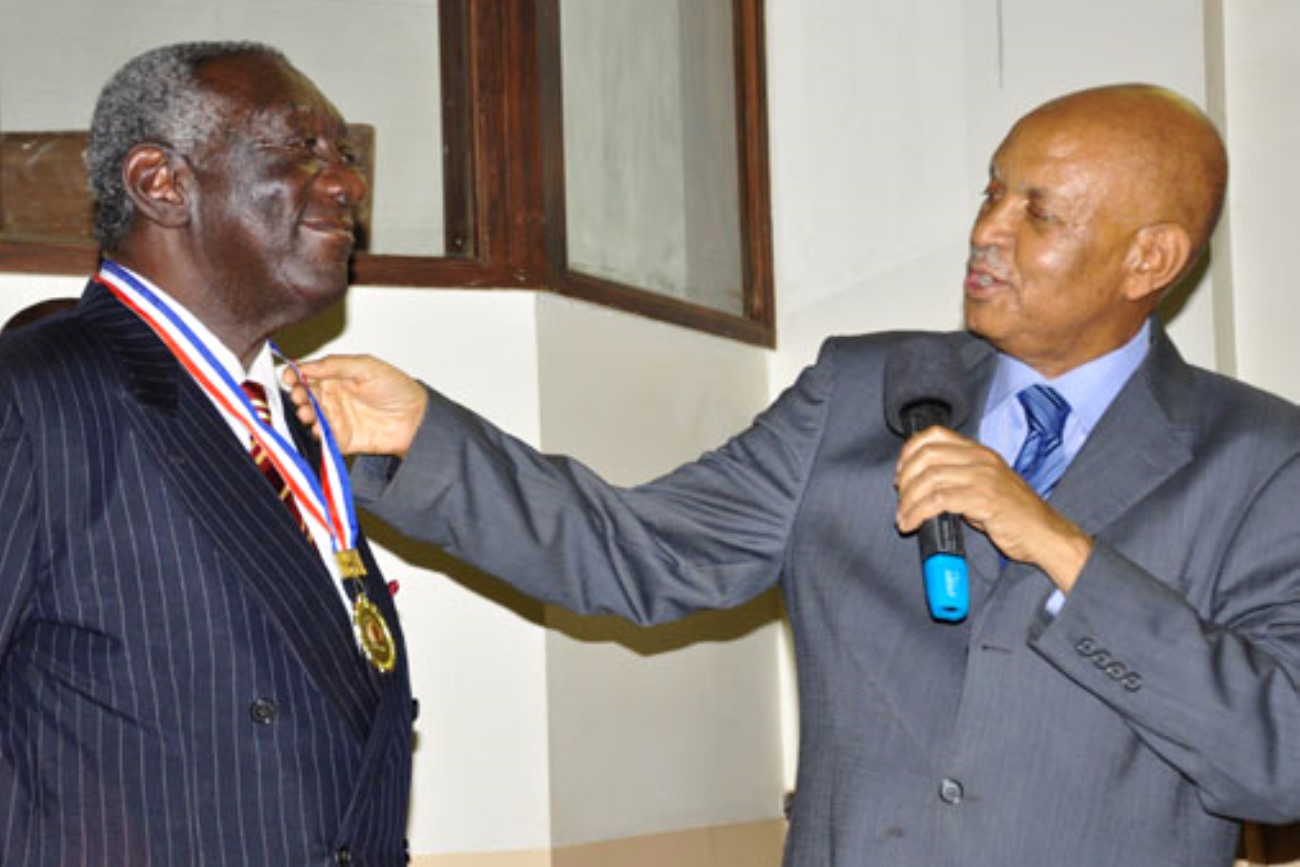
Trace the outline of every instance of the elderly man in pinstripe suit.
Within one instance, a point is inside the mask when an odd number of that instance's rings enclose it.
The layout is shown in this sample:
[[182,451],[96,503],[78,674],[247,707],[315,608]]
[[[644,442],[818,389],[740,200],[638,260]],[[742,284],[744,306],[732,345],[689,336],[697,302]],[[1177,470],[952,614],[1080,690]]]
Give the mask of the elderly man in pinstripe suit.
[[105,87],[96,108],[88,154],[104,261],[76,308],[0,340],[0,706],[0,862],[9,867],[48,865],[401,865],[411,762],[412,703],[401,633],[392,603],[353,518],[336,454],[321,452],[274,398],[265,419],[249,395],[258,383],[278,398],[269,335],[338,301],[346,291],[354,211],[368,190],[352,161],[345,122],[315,86],[274,49],[249,43],[200,43],[159,48],[128,63]]

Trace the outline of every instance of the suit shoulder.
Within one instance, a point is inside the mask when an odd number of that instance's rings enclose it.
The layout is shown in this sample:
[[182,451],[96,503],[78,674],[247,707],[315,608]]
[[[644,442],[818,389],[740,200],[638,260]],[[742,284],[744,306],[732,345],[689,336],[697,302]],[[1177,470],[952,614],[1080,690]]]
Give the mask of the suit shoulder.
[[1284,397],[1255,385],[1221,374],[1201,369],[1200,374],[1206,381],[1206,388],[1217,398],[1239,404],[1258,412],[1300,420],[1300,406]]
[[58,401],[67,384],[77,382],[98,383],[97,389],[102,391],[106,380],[114,378],[119,370],[114,356],[98,327],[74,314],[59,316],[27,326],[0,338],[0,389],[16,396],[39,392],[47,400]]
[[1278,395],[1228,376],[1201,368],[1192,367],[1192,378],[1200,424],[1213,434],[1243,436],[1260,448],[1274,447],[1286,453],[1300,453],[1300,406]]
[[65,356],[73,356],[95,351],[103,345],[94,325],[74,313],[64,313],[23,327],[0,337],[0,357],[6,364],[23,365],[33,359],[55,358]]

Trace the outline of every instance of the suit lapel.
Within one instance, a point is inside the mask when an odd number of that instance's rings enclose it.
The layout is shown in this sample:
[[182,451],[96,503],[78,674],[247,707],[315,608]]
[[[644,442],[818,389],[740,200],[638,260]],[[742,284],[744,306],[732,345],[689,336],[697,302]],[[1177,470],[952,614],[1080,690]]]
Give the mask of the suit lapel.
[[1053,493],[1052,504],[1090,534],[1097,534],[1122,516],[1191,459],[1190,438],[1195,407],[1186,366],[1161,328],[1155,324],[1149,357],[1119,393],[1061,479]]
[[99,286],[91,286],[83,310],[104,331],[124,367],[127,392],[123,405],[144,446],[154,454],[162,475],[192,510],[197,522],[227,557],[233,570],[277,626],[300,661],[362,739],[369,735],[377,698],[376,685],[356,651],[347,618],[331,577],[288,513],[232,435],[225,421],[149,327]]

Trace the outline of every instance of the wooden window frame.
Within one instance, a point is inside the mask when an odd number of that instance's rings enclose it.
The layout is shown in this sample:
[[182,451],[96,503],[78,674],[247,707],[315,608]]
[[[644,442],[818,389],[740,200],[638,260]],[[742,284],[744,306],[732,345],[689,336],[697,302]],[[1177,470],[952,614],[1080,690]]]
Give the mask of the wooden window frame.
[[[424,256],[357,253],[352,264],[355,284],[429,288],[535,289],[578,298],[762,346],[775,345],[762,0],[733,0],[737,130],[744,311],[736,315],[568,269],[565,242],[564,173],[558,0],[440,0],[440,20],[446,256]],[[92,245],[0,239],[0,272],[87,274],[95,267],[97,254]]]

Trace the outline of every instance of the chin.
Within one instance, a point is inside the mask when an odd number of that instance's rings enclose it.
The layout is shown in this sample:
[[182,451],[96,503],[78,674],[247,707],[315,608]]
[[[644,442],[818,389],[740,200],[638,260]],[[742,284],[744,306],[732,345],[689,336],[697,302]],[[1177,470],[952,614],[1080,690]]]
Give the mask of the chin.
[[1001,333],[1005,333],[1015,327],[1015,317],[998,298],[974,299],[967,297],[964,304],[964,320],[966,329],[972,333],[993,341]]
[[985,332],[984,321],[985,317],[981,315],[982,312],[977,305],[968,300],[964,307],[964,323],[966,330],[978,336],[986,336]]
[[349,274],[346,266],[313,274],[309,278],[295,281],[289,292],[282,296],[285,308],[293,307],[294,322],[310,318],[339,302],[344,298],[349,287]]
[[305,301],[314,308],[314,312],[318,312],[341,301],[346,296],[349,286],[348,273],[345,267],[340,275],[336,278],[319,284],[305,295]]

